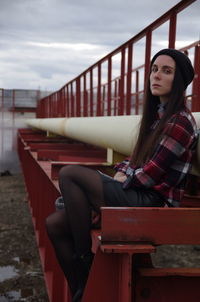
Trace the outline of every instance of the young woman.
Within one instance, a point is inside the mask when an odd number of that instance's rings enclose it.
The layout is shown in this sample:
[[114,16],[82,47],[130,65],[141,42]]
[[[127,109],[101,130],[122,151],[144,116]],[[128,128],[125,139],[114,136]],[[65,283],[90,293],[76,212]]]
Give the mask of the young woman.
[[74,302],[80,301],[84,290],[93,257],[91,250],[91,240],[90,233],[92,226],[91,214],[93,209],[98,214],[102,206],[158,207],[169,206],[178,206],[183,195],[186,181],[186,177],[190,168],[192,156],[197,138],[197,128],[193,117],[185,105],[184,98],[184,91],[194,78],[194,71],[191,63],[187,56],[175,49],[163,49],[156,54],[151,61],[149,77],[145,94],[145,104],[138,137],[133,153],[130,158],[115,166],[116,174],[112,178],[93,170],[80,166],[67,166],[61,169],[59,176],[59,184],[66,209],[54,213],[48,217],[46,222],[48,235],[54,247],[57,258],[69,284]]

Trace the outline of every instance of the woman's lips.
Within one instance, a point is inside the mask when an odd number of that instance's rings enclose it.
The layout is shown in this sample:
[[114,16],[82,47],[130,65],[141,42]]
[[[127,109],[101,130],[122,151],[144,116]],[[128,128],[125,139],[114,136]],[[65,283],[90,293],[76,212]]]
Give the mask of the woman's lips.
[[156,88],[157,87],[161,87],[161,85],[157,84],[152,84],[152,87]]

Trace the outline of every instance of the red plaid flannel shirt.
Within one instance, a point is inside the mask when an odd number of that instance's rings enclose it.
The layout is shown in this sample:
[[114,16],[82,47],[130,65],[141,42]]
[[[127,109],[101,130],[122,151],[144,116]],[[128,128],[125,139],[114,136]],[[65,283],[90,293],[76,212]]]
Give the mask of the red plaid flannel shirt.
[[183,196],[185,186],[186,176],[191,166],[191,162],[195,143],[197,141],[198,133],[195,121],[192,115],[188,109],[186,109],[172,116],[167,123],[163,133],[162,139],[156,148],[152,157],[142,167],[130,166],[128,159],[116,165],[115,170],[126,174],[127,168],[130,167],[133,169],[133,173],[131,183],[131,187],[144,188],[152,188],[161,194],[166,201],[166,203],[175,206],[179,206],[180,201]]

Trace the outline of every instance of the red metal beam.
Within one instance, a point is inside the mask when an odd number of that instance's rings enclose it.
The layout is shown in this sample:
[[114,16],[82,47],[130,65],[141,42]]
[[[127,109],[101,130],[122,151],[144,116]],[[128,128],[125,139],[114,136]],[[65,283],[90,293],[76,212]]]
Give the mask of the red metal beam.
[[194,57],[195,58],[194,63],[195,77],[193,82],[192,93],[192,111],[197,112],[199,112],[200,110],[200,42],[199,44],[195,46],[195,50]]
[[175,48],[176,34],[176,25],[177,17],[177,13],[178,12],[174,11],[171,16],[170,18],[169,29],[169,37],[168,42],[169,40],[168,47],[171,48]]

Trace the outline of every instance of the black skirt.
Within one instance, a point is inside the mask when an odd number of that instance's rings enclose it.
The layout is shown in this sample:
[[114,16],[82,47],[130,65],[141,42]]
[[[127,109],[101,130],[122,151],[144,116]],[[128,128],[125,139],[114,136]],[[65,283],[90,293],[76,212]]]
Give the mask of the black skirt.
[[123,186],[123,183],[113,179],[113,178],[109,176],[98,171],[101,177],[103,185],[104,197],[104,201],[106,205],[106,206],[115,207],[163,207],[165,204],[164,199],[159,193],[152,189],[143,189],[135,188],[123,189],[122,184]]

